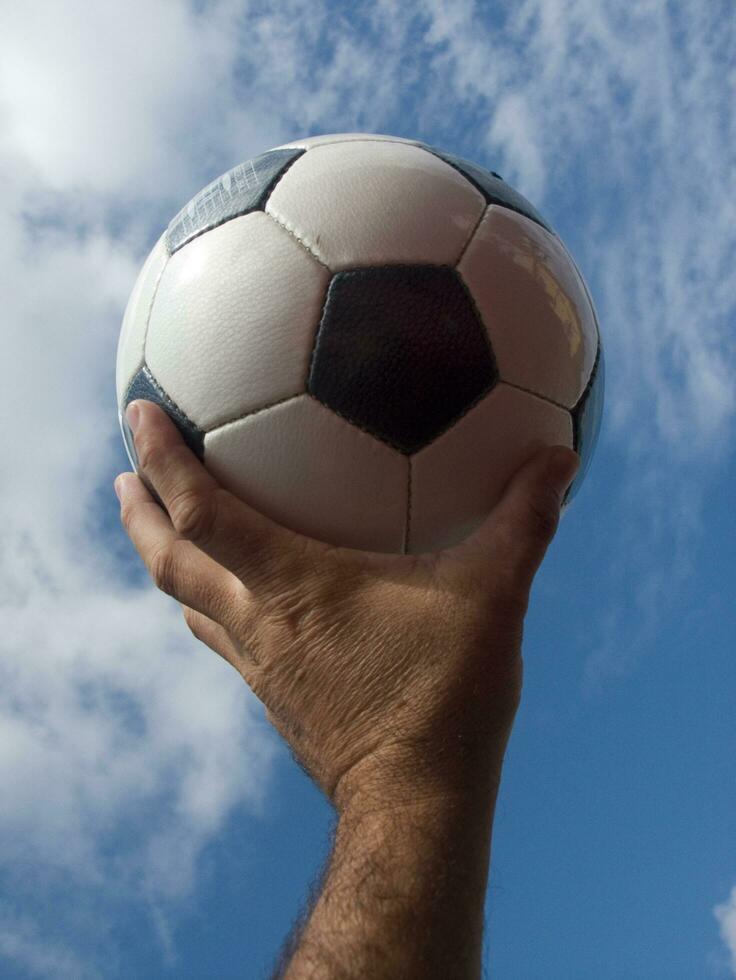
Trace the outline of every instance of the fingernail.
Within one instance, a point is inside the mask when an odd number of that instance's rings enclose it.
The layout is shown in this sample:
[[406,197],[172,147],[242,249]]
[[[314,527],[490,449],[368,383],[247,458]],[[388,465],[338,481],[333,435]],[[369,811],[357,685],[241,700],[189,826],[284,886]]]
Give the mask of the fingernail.
[[558,447],[551,456],[548,466],[548,473],[550,480],[557,486],[561,495],[565,493],[574,479],[580,467],[581,460],[578,454],[564,447]]
[[122,484],[122,479],[119,475],[114,482],[114,489],[119,501],[121,500]]
[[140,410],[138,405],[134,400],[128,407],[126,411],[126,419],[133,433],[135,434],[140,420]]

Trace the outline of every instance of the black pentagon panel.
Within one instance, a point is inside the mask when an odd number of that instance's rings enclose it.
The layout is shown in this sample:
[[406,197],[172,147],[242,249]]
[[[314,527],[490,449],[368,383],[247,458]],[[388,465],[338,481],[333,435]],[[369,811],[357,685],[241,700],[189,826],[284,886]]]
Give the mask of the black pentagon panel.
[[[200,460],[204,461],[204,440],[205,432],[193,423],[170,398],[157,382],[147,365],[144,365],[133,378],[126,392],[121,410],[123,435],[129,455],[138,472],[139,464],[132,433],[125,417],[125,411],[130,403],[138,398],[153,402],[161,406],[174,423],[188,446]],[[161,503],[160,498],[154,493],[155,498]]]
[[595,451],[601,427],[604,400],[605,372],[603,349],[599,341],[596,360],[587,386],[576,407],[572,412],[574,449],[581,457],[581,465],[575,479],[568,490],[564,502],[566,506],[578,491],[584,480]]
[[394,266],[353,269],[337,273],[331,280],[311,362],[307,392],[341,416],[405,454],[415,453],[434,439],[474,405],[498,380],[498,371],[490,343],[472,299],[460,276],[450,266],[426,265]]
[[231,169],[201,190],[170,222],[166,235],[166,244],[171,254],[197,236],[235,217],[263,208],[270,194],[278,181],[293,162],[306,151],[299,148],[268,151]]
[[498,204],[524,215],[537,223],[551,233],[556,233],[527,199],[507,183],[496,172],[487,170],[472,162],[422,143],[423,148],[448,163],[465,176],[484,196],[488,204]]

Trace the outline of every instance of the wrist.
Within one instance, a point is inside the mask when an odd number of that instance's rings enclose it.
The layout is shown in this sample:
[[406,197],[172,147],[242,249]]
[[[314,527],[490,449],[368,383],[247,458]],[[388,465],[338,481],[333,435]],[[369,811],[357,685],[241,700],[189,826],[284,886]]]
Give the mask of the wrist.
[[396,745],[384,747],[365,757],[341,777],[331,798],[339,816],[351,810],[418,813],[441,809],[451,813],[456,807],[467,808],[493,809],[500,784],[504,755],[508,737],[497,738],[492,745],[475,746],[471,739],[457,736],[451,740],[434,744],[421,751]]

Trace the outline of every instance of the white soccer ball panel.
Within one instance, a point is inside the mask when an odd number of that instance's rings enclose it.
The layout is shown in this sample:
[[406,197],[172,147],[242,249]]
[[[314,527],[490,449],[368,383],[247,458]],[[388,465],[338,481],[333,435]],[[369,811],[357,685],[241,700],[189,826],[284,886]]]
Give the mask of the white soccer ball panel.
[[155,244],[145,261],[131,292],[125,311],[118,343],[116,363],[116,388],[118,407],[122,405],[127,387],[143,363],[145,338],[148,318],[159,277],[163,270],[169,257],[165,244],[165,232]]
[[348,141],[376,141],[406,143],[414,146],[416,141],[393,136],[367,133],[347,133],[343,134],[326,134],[314,137],[308,137],[296,140],[273,148],[274,149],[282,149],[299,148],[308,149],[318,146]]
[[150,370],[175,404],[199,427],[206,430],[306,390],[309,361],[330,275],[295,239],[263,212],[254,212],[229,221],[198,236],[174,253],[163,275],[150,318],[145,354]]
[[458,266],[458,270],[470,289],[489,334],[501,378],[572,409],[577,403],[589,380],[596,357],[598,340],[594,312],[579,273],[560,240],[527,217],[502,207],[490,205]]
[[402,552],[405,532],[409,459],[343,419],[306,393],[205,434],[205,465],[220,483],[259,512],[296,532],[339,546],[390,553]]
[[488,395],[446,432],[412,457],[410,516],[407,553],[416,554],[448,548],[460,543],[480,526],[500,498],[510,478],[534,451],[532,442],[539,439],[543,444],[573,446],[572,416],[565,410],[533,395],[500,382]]
[[409,144],[390,141],[346,141],[315,147],[296,160],[274,189],[266,204],[266,209],[335,272],[368,265],[429,263],[454,265],[486,206],[483,196],[454,168],[425,150]]

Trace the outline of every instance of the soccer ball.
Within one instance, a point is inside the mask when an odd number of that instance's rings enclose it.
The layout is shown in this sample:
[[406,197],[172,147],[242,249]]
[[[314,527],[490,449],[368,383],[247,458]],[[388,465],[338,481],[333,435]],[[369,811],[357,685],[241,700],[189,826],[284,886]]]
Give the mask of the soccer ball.
[[238,165],[198,193],[173,219],[150,253],[134,287],[124,315],[117,354],[116,383],[120,426],[131,463],[138,471],[137,455],[124,413],[129,402],[140,397],[161,404],[196,455],[224,487],[279,524],[332,545],[385,553],[416,554],[455,546],[476,529],[497,502],[514,471],[534,452],[534,443],[570,445],[582,456],[582,466],[562,505],[564,510],[585,477],[597,440],[603,404],[604,366],[597,318],[584,280],[559,237],[526,199],[494,172],[417,141],[372,134],[340,134],[297,140]]

